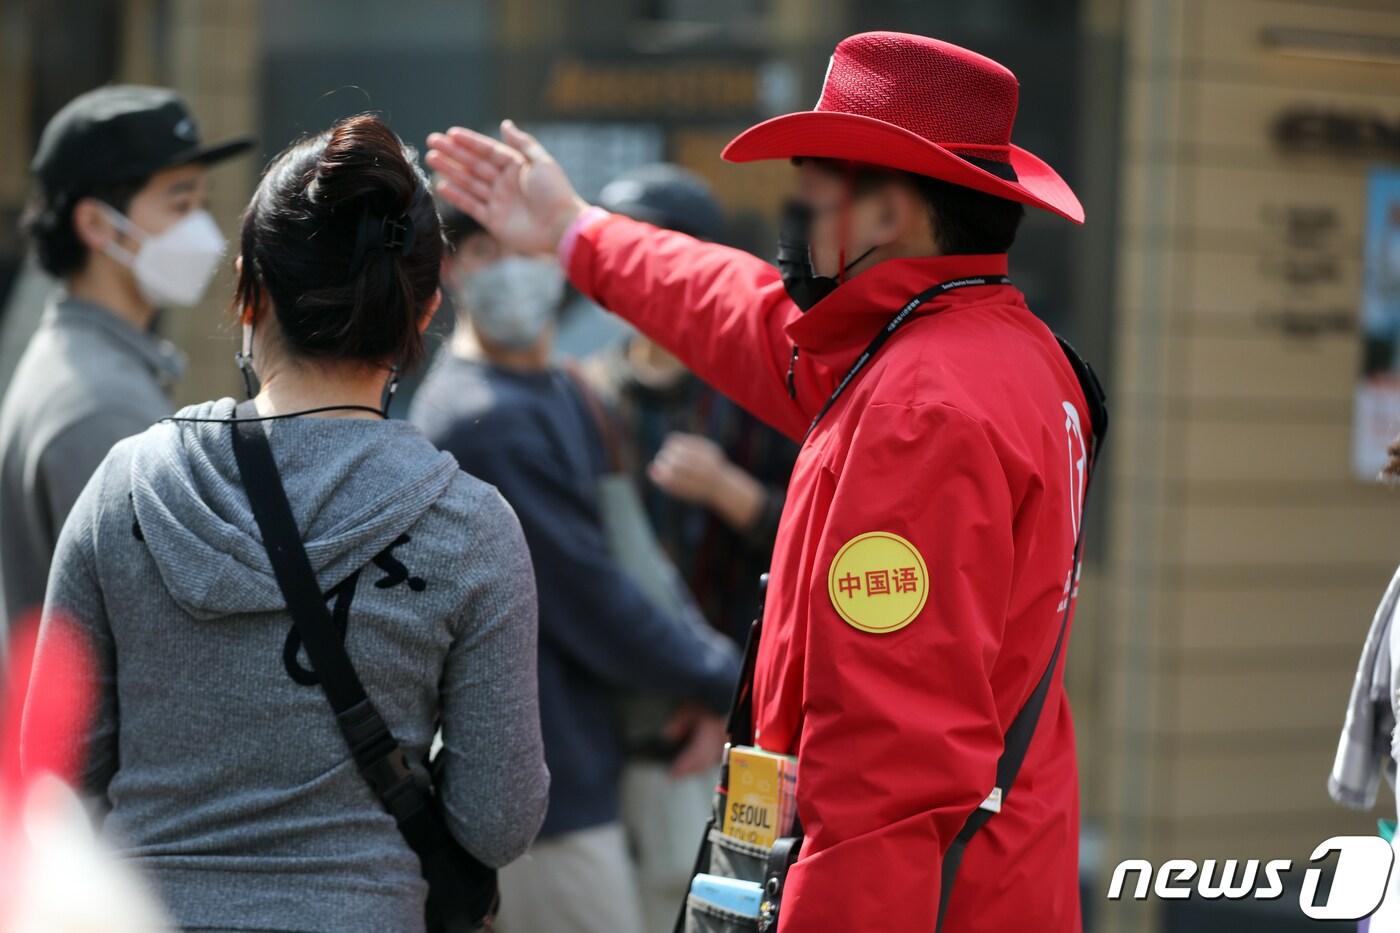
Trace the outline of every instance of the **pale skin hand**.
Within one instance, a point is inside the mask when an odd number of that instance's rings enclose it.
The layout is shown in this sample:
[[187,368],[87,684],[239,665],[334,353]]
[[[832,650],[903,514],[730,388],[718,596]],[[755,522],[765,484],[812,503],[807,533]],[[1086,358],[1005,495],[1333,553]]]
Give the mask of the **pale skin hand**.
[[648,477],[661,489],[674,497],[711,508],[730,526],[740,530],[748,528],[756,520],[764,505],[767,494],[762,484],[730,461],[717,443],[701,435],[676,432],[669,435],[648,468]]
[[723,747],[727,739],[727,724],[725,718],[713,713],[699,704],[687,703],[679,707],[668,722],[664,730],[665,737],[673,741],[684,741],[683,746],[671,763],[670,774],[676,778],[702,773],[720,764],[723,754]]
[[439,175],[437,188],[443,199],[481,223],[510,252],[537,255],[554,252],[567,229],[588,204],[577,194],[563,170],[536,139],[506,120],[501,123],[501,141],[458,126],[429,136],[426,164]]

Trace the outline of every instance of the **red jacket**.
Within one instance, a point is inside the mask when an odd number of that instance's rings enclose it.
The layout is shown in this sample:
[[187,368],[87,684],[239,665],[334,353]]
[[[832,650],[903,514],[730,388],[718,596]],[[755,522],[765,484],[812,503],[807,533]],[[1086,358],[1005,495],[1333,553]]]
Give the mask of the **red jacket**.
[[[939,905],[941,859],[967,816],[991,792],[1005,729],[1024,704],[1052,653],[1071,576],[1089,418],[1077,379],[1052,335],[1012,286],[990,285],[954,289],[926,304],[892,337],[828,413],[798,455],[775,548],[755,684],[755,735],[762,748],[797,754],[799,813],[807,836],[783,897],[782,933],[870,930],[931,933]],[[1006,274],[1005,254],[886,261],[855,277],[803,315],[786,296],[775,268],[748,254],[612,215],[584,227],[568,253],[568,274],[577,287],[679,355],[699,376],[796,440],[869,340],[909,299],[935,283],[968,276]],[[1078,933],[1078,789],[1072,725],[1061,674],[1057,672],[1020,775],[1004,806],[969,844],[945,920],[944,933]],[[788,395],[787,374],[794,342],[799,348],[795,400]]]

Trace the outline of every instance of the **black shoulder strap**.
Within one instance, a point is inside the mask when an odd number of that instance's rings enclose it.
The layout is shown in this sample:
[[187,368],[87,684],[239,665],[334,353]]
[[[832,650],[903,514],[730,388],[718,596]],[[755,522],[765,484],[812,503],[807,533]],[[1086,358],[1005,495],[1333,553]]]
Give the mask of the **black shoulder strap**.
[[[1000,808],[1015,783],[1034,734],[1062,652],[1077,585],[1084,538],[1083,505],[1074,547],[1070,582],[1055,644],[1049,661],[1030,696],[1006,732],[1002,754],[997,763],[996,785],[986,801],[972,812],[944,856],[942,864],[940,893],[936,931],[941,931],[946,909],[967,844]],[[1094,468],[1108,428],[1106,396],[1094,371],[1063,338],[1057,337],[1060,346],[1075,373],[1086,401],[1091,421],[1091,434],[1086,451],[1086,477],[1083,497],[1085,507]]]
[[598,433],[609,472],[624,472],[627,467],[626,446],[619,430],[616,418],[605,405],[584,371],[577,363],[567,361],[560,367],[582,401]]
[[730,744],[740,746],[753,744],[753,691],[758,647],[761,637],[763,615],[770,575],[766,572],[759,576],[759,600],[756,616],[752,622],[747,637],[742,658],[741,670],[732,697],[726,730]]
[[[386,809],[398,822],[415,852],[429,840],[410,838],[407,827],[423,822],[415,818],[427,804],[426,793],[417,783],[401,748],[367,694],[344,647],[306,553],[262,424],[256,421],[233,420],[233,449],[246,493],[287,608],[357,766]],[[255,418],[257,413],[249,401],[236,408],[236,419]]]

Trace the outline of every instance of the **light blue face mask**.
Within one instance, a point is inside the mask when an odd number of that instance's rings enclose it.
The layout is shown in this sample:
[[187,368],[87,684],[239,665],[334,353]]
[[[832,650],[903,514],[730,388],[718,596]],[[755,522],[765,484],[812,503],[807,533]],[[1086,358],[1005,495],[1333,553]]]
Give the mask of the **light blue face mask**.
[[459,285],[456,296],[459,303],[465,308],[477,330],[492,343],[508,350],[526,349],[537,342],[554,321],[563,294],[564,278],[557,261],[552,258],[509,256],[480,269]]

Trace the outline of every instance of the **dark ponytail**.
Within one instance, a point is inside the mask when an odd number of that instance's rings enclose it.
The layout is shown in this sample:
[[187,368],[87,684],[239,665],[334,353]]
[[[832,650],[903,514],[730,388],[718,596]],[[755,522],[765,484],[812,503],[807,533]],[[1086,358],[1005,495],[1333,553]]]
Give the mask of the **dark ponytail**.
[[276,158],[267,169],[243,217],[241,236],[242,269],[236,292],[238,308],[252,307],[260,314],[270,301],[290,353],[308,358],[353,360],[384,365],[413,364],[424,352],[418,324],[437,287],[444,246],[440,224],[426,178],[415,163],[415,154],[377,117],[363,113],[340,121],[327,131],[295,143]]

